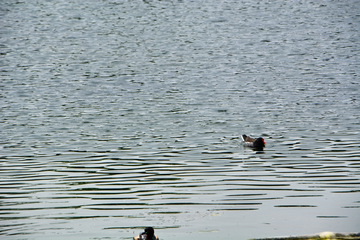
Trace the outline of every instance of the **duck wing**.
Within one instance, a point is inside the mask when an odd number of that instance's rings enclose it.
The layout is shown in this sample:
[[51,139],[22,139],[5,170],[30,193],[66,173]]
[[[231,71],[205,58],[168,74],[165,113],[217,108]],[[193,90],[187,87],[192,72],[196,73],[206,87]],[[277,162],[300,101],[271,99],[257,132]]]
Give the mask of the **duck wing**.
[[244,135],[241,136],[242,140],[245,142],[251,142],[251,143],[255,141],[255,139],[248,136],[244,134]]

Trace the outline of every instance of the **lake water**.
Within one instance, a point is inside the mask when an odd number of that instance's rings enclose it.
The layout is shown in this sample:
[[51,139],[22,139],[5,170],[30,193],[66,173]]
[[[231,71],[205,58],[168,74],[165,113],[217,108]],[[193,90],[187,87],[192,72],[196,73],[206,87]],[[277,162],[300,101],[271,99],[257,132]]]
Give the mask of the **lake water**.
[[[143,1],[136,0],[90,1],[5,1],[0,2],[1,93],[0,152],[0,233],[1,239],[131,239],[147,226],[153,226],[161,239],[239,239],[310,234],[324,231],[355,232],[360,231],[360,45],[360,4],[357,0],[341,1]],[[242,147],[240,134],[264,137],[267,144],[263,152]]]

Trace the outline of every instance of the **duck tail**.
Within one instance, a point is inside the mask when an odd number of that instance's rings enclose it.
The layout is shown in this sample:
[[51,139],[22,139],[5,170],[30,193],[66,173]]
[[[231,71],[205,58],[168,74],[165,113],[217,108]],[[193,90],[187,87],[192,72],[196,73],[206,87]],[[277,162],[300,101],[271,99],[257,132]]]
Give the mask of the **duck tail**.
[[245,142],[246,142],[247,137],[248,139],[247,135],[243,134],[245,135],[241,135],[242,140]]

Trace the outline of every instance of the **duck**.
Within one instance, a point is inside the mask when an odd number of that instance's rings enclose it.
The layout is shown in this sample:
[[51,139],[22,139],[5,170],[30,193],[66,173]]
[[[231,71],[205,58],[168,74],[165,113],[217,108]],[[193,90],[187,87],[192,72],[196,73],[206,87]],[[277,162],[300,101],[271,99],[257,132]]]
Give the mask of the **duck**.
[[139,235],[133,238],[133,240],[159,240],[159,239],[154,233],[154,229],[151,227],[146,227],[144,230],[144,232],[139,234]]
[[244,145],[247,147],[256,148],[256,149],[260,149],[264,148],[266,144],[265,143],[264,139],[261,137],[254,139],[256,138],[252,138],[244,134],[244,135],[241,136],[242,140],[244,141]]

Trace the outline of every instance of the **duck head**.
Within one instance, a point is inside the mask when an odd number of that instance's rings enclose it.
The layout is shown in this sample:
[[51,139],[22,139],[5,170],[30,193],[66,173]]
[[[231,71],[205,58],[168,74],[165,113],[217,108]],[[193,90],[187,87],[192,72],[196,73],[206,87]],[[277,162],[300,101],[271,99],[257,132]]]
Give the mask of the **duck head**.
[[259,138],[257,138],[254,142],[253,144],[254,148],[264,148],[266,144],[263,138],[261,137]]
[[152,227],[148,227],[144,229],[144,233],[142,233],[146,235],[146,238],[144,239],[148,240],[152,240],[154,236],[154,229]]

